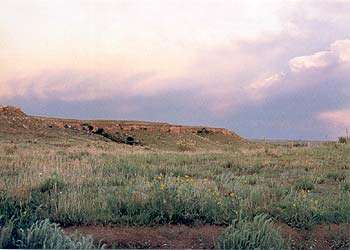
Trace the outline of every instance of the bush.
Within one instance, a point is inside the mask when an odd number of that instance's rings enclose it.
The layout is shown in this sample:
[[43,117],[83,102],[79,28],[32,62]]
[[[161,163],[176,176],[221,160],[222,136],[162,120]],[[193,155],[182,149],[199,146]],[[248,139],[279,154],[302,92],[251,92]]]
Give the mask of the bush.
[[177,149],[182,152],[191,151],[195,151],[195,145],[193,143],[185,141],[181,140],[183,141],[179,141],[175,144],[177,145]]
[[340,191],[343,192],[349,192],[350,190],[350,182],[344,182],[340,184]]
[[314,189],[314,185],[311,180],[304,178],[300,179],[298,179],[294,184],[295,189],[299,191],[303,190],[305,191],[309,191]]
[[13,230],[14,226],[12,222],[9,222],[2,226],[0,226],[0,249],[8,248],[12,246],[11,242],[12,238]]
[[338,140],[338,142],[342,144],[346,144],[348,140],[347,139],[346,137],[339,137]]
[[272,222],[269,218],[268,220],[266,215],[257,215],[250,221],[241,217],[233,222],[233,224],[226,229],[221,236],[219,236],[216,247],[220,249],[285,249],[286,247],[285,243],[282,237],[277,230],[273,228]]
[[19,248],[40,249],[92,249],[96,248],[93,243],[93,238],[89,237],[80,236],[76,234],[73,238],[68,236],[63,233],[63,231],[57,224],[51,223],[46,218],[46,220],[35,222],[30,228],[26,229],[20,229],[19,238],[17,241],[17,245]]
[[5,155],[11,155],[15,154],[17,150],[17,146],[15,145],[11,146],[13,145],[9,146],[5,146],[4,148],[4,151]]
[[342,181],[346,179],[346,176],[345,172],[341,171],[333,171],[328,173],[327,174],[326,176],[328,179],[332,179],[334,181],[338,181],[338,182]]
[[305,229],[310,229],[316,224],[318,220],[315,208],[309,205],[310,201],[306,191],[302,191],[298,193],[294,192],[288,195],[277,204],[277,206],[274,206],[271,213],[275,215],[277,219],[281,220],[289,225],[293,227]]
[[64,188],[65,184],[63,180],[61,178],[57,173],[53,173],[51,176],[40,184],[39,189],[42,192],[49,192],[54,191],[56,192]]

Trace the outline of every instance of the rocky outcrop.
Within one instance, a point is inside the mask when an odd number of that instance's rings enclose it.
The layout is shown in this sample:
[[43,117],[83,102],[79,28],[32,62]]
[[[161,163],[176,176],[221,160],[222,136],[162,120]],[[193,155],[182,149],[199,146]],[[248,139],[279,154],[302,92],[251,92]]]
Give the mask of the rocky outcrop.
[[26,115],[19,107],[9,106],[0,106],[0,114],[1,116],[14,117],[25,117]]
[[19,107],[5,106],[0,106],[0,131],[8,131],[19,132],[23,128],[29,131],[39,131],[45,133],[48,131],[66,131],[74,131],[85,134],[102,136],[116,142],[133,145],[140,144],[143,138],[149,138],[163,136],[170,136],[175,138],[179,137],[204,138],[211,138],[215,140],[230,141],[242,140],[237,134],[223,128],[217,128],[193,126],[174,125],[165,123],[134,121],[118,121],[96,120],[88,120],[84,121],[71,119],[64,119],[43,117],[27,116]]

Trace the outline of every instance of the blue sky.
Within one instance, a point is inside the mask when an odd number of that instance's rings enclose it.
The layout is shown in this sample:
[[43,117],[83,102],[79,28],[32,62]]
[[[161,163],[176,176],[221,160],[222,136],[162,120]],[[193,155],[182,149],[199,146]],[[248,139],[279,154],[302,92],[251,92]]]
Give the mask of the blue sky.
[[0,104],[20,105],[28,114],[81,118],[127,119],[171,122],[171,123],[225,127],[250,138],[329,139],[342,135],[350,124],[350,25],[350,0],[265,0],[225,1],[193,0],[185,1],[157,0],[147,1],[75,0],[71,1],[19,0],[3,0],[0,6]]

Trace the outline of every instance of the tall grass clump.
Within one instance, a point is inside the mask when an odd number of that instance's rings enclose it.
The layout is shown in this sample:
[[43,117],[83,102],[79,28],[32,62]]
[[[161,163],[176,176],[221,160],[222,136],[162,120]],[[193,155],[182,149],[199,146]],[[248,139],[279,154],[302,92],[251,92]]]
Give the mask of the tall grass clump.
[[77,235],[70,237],[65,235],[60,227],[56,224],[50,223],[48,219],[42,221],[42,208],[43,196],[34,191],[26,201],[19,201],[9,197],[0,195],[0,248],[26,248],[37,249],[41,248],[50,249],[87,249],[96,248],[91,237],[85,237]]
[[25,249],[95,249],[96,247],[93,242],[93,240],[90,236],[86,237],[78,235],[72,237],[65,235],[63,231],[56,223],[52,223],[47,219],[42,221],[38,221],[28,228],[19,230],[19,236],[15,244],[20,248]]
[[344,137],[339,137],[338,140],[338,142],[342,144],[346,144],[348,140],[348,138]]
[[344,171],[330,171],[332,172],[328,172],[326,175],[327,178],[336,182],[340,182],[345,180],[346,179],[346,175]]
[[241,217],[238,219],[234,220],[232,225],[225,229],[221,236],[219,236],[216,247],[220,249],[284,249],[287,247],[282,237],[278,231],[274,228],[271,219],[268,219],[266,215],[262,214],[254,217],[252,221],[246,219]]
[[306,178],[300,178],[302,179],[298,179],[294,184],[295,189],[299,191],[303,190],[305,191],[309,191],[314,189],[314,185],[311,180],[310,180]]

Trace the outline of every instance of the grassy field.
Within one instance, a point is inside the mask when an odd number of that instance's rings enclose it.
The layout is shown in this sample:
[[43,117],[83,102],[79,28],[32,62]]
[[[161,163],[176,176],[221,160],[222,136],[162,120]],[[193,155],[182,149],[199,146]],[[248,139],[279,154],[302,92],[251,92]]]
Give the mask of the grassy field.
[[[178,225],[186,225],[192,228],[208,225],[223,228],[220,236],[213,240],[213,246],[220,248],[289,248],[302,249],[314,246],[310,238],[315,229],[327,225],[331,228],[336,224],[339,232],[334,234],[330,229],[320,245],[335,249],[349,249],[350,199],[350,144],[325,143],[310,146],[287,144],[272,144],[260,142],[239,142],[218,146],[198,147],[188,142],[179,140],[175,147],[159,149],[159,148],[130,146],[76,136],[33,140],[12,140],[8,137],[2,137],[0,144],[0,227],[2,227],[0,241],[4,247],[25,247],[32,246],[29,237],[33,223],[48,219],[46,227],[52,228],[52,221],[64,228],[72,226],[111,226],[120,228],[155,227],[171,224]],[[79,235],[81,245],[68,245],[75,248],[91,246],[93,240]],[[15,245],[10,237],[21,237],[22,245]],[[24,235],[18,236],[17,228],[25,228]],[[302,240],[294,239],[293,234],[303,235]],[[243,239],[249,239],[250,245],[245,243]],[[55,232],[63,238],[64,233]],[[6,234],[9,227],[11,232]]]

